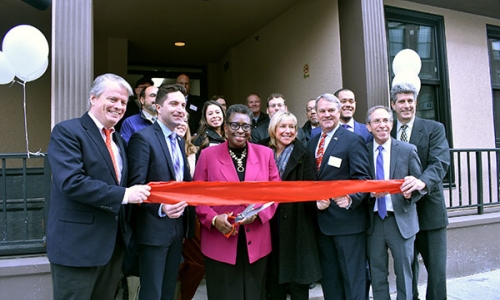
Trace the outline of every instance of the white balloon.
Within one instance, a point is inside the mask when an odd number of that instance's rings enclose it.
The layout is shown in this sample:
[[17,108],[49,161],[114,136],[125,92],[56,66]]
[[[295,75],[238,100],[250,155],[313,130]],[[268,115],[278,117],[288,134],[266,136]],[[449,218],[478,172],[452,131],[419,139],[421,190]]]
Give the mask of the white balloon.
[[7,56],[6,56],[4,52],[0,51],[0,84],[7,84],[12,82],[14,78],[15,72],[15,71],[10,62]]
[[422,65],[420,57],[417,52],[411,49],[404,49],[399,51],[395,57],[392,64],[392,68],[395,75],[397,75],[401,72],[410,71],[418,75],[421,69],[421,65]]
[[39,69],[47,58],[49,53],[49,45],[44,35],[36,28],[30,25],[20,25],[11,29],[5,36],[2,45],[2,49],[9,59],[12,65],[15,70],[16,74],[20,74],[25,77],[39,70]]
[[48,67],[48,62],[49,64],[48,58],[46,58],[42,65],[43,66],[38,67],[40,68],[34,72],[31,73],[26,75],[16,73],[16,77],[17,77],[23,81],[26,82],[30,82],[35,80],[41,77],[46,71]]
[[397,84],[404,84],[404,83],[413,85],[416,89],[417,93],[419,92],[421,87],[421,83],[420,79],[417,74],[413,73],[413,71],[405,71],[397,74],[394,78],[392,82],[392,87],[393,87]]

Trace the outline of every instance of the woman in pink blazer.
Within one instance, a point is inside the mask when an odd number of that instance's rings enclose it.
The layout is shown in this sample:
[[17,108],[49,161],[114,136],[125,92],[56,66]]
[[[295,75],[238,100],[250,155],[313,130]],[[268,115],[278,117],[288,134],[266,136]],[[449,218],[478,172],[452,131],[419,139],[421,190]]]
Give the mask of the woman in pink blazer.
[[[267,260],[267,256],[271,251],[271,239],[269,221],[274,214],[277,206],[273,205],[253,216],[245,219],[227,239],[224,235],[232,231],[232,226],[228,219],[228,213],[236,216],[245,209],[246,205],[224,206],[197,206],[196,211],[201,224],[201,251],[205,257],[206,277],[208,299],[225,300],[241,299],[246,300],[265,300],[265,276]],[[237,104],[228,108],[225,129],[227,141],[217,146],[207,148],[202,151],[195,170],[194,181],[279,181],[280,177],[275,163],[272,150],[266,147],[249,143],[251,128],[251,111],[245,105]]]

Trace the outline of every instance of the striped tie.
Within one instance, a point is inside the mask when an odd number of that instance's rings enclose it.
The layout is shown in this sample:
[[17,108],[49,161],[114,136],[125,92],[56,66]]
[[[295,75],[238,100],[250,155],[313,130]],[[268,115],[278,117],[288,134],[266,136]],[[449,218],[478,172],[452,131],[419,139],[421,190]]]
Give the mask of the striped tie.
[[170,143],[171,147],[171,155],[172,161],[174,165],[174,171],[176,179],[176,181],[182,181],[183,179],[183,175],[181,171],[180,160],[181,159],[180,155],[178,151],[177,142],[177,136],[175,132],[172,132],[169,136]]

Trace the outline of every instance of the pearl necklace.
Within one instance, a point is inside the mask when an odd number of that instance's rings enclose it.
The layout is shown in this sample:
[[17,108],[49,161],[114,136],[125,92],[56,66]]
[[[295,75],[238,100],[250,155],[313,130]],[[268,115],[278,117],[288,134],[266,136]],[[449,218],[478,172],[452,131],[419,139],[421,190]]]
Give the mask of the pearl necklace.
[[237,171],[241,173],[245,171],[245,169],[243,165],[243,159],[245,158],[247,153],[247,149],[245,149],[242,153],[240,158],[238,158],[234,152],[230,149],[229,148],[229,153],[232,158],[237,162]]

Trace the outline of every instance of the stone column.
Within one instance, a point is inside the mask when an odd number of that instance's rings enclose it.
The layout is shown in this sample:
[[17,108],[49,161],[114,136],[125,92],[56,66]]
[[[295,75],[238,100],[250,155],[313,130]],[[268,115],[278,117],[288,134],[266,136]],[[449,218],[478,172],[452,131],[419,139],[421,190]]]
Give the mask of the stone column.
[[375,105],[389,105],[389,83],[387,49],[383,0],[338,0],[339,11],[342,66],[343,87],[352,89],[356,95],[357,106],[356,119],[364,124],[366,110]]
[[93,80],[93,5],[92,0],[80,0],[76,1],[58,0],[52,0],[52,52],[51,107],[51,127],[63,120],[81,116],[88,109],[89,89]]

